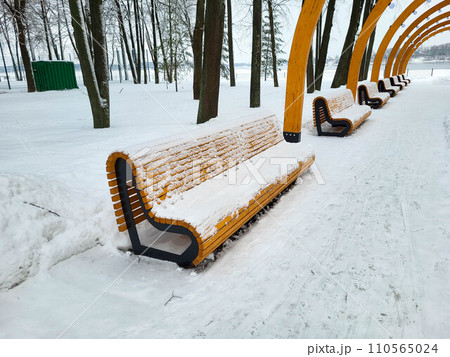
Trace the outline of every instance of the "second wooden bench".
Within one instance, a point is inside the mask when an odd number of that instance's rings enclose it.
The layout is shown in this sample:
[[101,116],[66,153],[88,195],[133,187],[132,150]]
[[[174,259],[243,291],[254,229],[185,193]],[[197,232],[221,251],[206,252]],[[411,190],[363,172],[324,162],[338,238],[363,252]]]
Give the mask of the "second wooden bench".
[[[351,90],[346,89],[344,90],[337,90],[315,98],[313,102],[313,109],[314,125],[317,129],[319,136],[337,136],[342,137],[349,134],[365,121],[371,115],[371,109],[369,106],[356,104]],[[322,125],[328,123],[332,130],[325,131]]]

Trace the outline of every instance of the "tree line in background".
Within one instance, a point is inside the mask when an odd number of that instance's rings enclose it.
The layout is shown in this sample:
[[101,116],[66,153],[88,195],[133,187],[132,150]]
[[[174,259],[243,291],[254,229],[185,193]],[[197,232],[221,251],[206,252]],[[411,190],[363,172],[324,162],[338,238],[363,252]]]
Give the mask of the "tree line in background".
[[[8,0],[1,0],[0,29],[17,80],[27,79],[29,93],[35,90],[31,62],[37,59],[37,53],[45,53],[48,60],[67,60],[66,52],[74,52],[78,57],[91,105],[95,128],[109,127],[109,80],[113,79],[113,68],[118,68],[120,79],[131,80],[137,84],[145,84],[151,81],[173,83],[177,91],[179,78],[192,71],[193,81],[193,98],[199,101],[197,122],[202,123],[217,116],[220,78],[228,78],[232,87],[236,85],[233,39],[233,2],[228,0]],[[278,87],[278,68],[287,62],[283,57],[282,23],[291,0],[253,0],[247,5],[252,15],[252,43],[250,93],[250,108],[259,107],[261,103],[261,79],[273,78],[274,87]],[[321,88],[336,7],[336,0],[328,0],[318,22],[314,41],[311,46],[307,69],[307,89],[310,93]],[[353,47],[358,32],[377,0],[352,0],[352,8],[348,30],[332,84],[333,88],[345,85]],[[360,80],[366,79],[373,50],[374,32],[367,47],[361,67]]]
[[[72,60],[71,55],[67,59],[67,53],[74,53],[78,58],[92,108],[95,128],[109,127],[109,94],[108,81],[113,79],[113,68],[118,68],[120,79],[131,80],[137,84],[145,84],[151,81],[173,83],[178,91],[178,79],[192,70],[193,76],[193,98],[200,100],[198,122],[203,122],[217,115],[218,84],[221,77],[229,78],[231,87],[236,85],[234,62],[232,0],[70,0],[0,0],[1,7],[0,20],[0,32],[6,45],[5,50],[11,61],[16,80],[27,80],[29,93],[35,91],[31,62],[41,59],[56,60]],[[278,57],[282,54],[281,23],[280,18],[284,13],[284,8],[291,0],[259,0],[263,5],[259,12],[262,17],[259,33],[259,52],[263,59],[258,62],[266,78],[274,76],[274,85],[278,86],[277,72],[283,61]]]

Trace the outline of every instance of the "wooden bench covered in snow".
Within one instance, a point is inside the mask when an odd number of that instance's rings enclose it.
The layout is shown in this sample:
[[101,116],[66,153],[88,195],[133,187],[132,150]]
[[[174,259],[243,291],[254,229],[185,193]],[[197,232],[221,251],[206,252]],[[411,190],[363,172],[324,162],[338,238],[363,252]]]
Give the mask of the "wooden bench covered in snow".
[[398,75],[396,76],[395,77],[399,83],[403,84],[404,87],[408,85],[408,82],[401,77],[403,76]]
[[[217,121],[191,132],[192,138],[187,135],[137,146],[112,153],[107,160],[106,168],[119,231],[128,231],[135,254],[177,262],[180,266],[197,265],[279,194],[297,179],[299,175],[310,167],[315,158],[312,148],[305,144],[285,142],[279,123],[274,115],[261,113],[257,119],[253,116],[226,123]],[[179,254],[144,245],[135,225],[146,220],[159,230],[183,235],[190,242],[185,251]]]
[[406,78],[407,77],[403,74],[399,76],[404,80],[402,81],[406,81],[409,85],[411,82],[411,80]]
[[401,91],[406,85],[404,83],[400,82],[396,76],[392,76],[394,77],[390,77],[390,80],[391,86],[396,86],[400,88]]
[[398,86],[392,86],[391,83],[390,78],[385,78],[380,80],[379,79],[378,86],[379,92],[385,92],[389,93],[391,97],[393,97],[397,95],[400,90],[400,87]]
[[[366,105],[359,105],[354,102],[353,95],[350,89],[346,89],[344,90],[338,90],[315,98],[313,102],[313,110],[314,124],[317,128],[319,136],[338,136],[342,137],[349,134],[367,119],[371,113],[371,108]],[[324,131],[322,127],[323,123],[329,123],[331,127],[341,129],[336,131],[332,130],[328,131]]]
[[365,81],[358,84],[358,101],[360,105],[369,105],[372,109],[376,109],[380,108],[388,101],[390,97],[389,93],[384,92],[380,92],[379,93],[376,82]]

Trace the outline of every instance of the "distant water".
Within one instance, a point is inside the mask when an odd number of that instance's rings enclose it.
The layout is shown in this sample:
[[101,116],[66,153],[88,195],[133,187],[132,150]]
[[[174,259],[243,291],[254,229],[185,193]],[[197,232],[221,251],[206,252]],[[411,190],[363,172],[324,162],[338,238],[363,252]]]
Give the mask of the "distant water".
[[426,61],[428,62],[409,62],[408,67],[408,69],[413,70],[420,70],[433,69],[431,68],[438,69],[450,69],[450,61],[448,62],[431,62]]

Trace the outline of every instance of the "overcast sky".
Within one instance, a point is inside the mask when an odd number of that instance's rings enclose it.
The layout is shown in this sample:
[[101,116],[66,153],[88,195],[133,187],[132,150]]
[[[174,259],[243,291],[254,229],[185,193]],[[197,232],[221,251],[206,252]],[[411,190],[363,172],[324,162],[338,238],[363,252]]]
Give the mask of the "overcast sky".
[[[235,1],[233,10],[234,16],[233,20],[237,31],[235,31],[236,62],[250,63],[251,49],[251,29],[249,25],[251,22],[251,13],[248,5],[244,5],[246,1]],[[348,26],[352,5],[352,0],[337,0],[328,56],[336,56],[340,54]],[[395,5],[393,9],[387,8],[379,21],[376,32],[376,36],[374,50],[378,49],[379,44],[392,23],[411,2],[411,0],[392,0]],[[284,31],[283,36],[285,43],[285,53],[282,57],[288,58],[293,35],[301,8],[301,0],[292,0],[286,18],[280,19],[284,26]],[[424,46],[428,46],[446,43],[450,43],[450,31],[438,35],[426,42]],[[439,2],[436,0],[432,0],[428,3],[426,2],[418,8],[417,15],[413,15],[405,23],[405,28],[421,14]],[[391,48],[404,29],[400,28],[389,45]],[[442,8],[442,12],[446,12],[450,11],[450,6]],[[326,9],[324,9],[324,17],[326,13]]]

